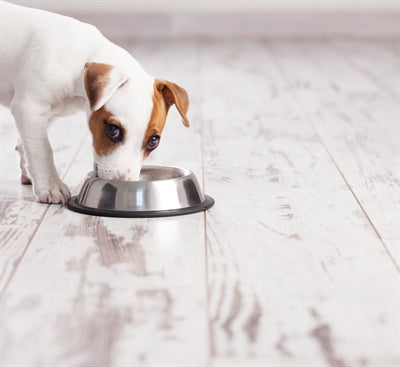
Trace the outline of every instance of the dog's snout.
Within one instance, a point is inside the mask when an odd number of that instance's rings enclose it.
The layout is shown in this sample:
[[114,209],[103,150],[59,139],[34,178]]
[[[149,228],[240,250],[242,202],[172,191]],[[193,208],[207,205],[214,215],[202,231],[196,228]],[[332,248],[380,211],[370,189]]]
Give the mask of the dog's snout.
[[134,169],[129,169],[121,175],[121,180],[130,181],[138,181],[140,176],[141,167],[137,168],[139,169],[132,170]]
[[140,172],[139,170],[139,173],[135,174],[132,174],[132,172],[120,173],[117,172],[118,180],[127,181],[137,181],[139,180]]
[[110,167],[106,167],[96,162],[94,165],[97,177],[104,179],[114,180],[131,181],[135,181],[139,180],[141,167],[134,169],[130,168],[124,169],[111,169]]

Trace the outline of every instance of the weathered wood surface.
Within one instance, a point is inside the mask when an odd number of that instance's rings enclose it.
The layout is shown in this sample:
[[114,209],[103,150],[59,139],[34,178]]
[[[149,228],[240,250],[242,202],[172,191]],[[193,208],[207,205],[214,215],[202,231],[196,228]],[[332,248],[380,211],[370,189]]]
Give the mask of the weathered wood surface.
[[[375,48],[375,63],[366,63],[360,68],[337,50],[335,45],[324,42],[319,42],[304,44],[288,43],[275,44],[271,47],[286,79],[288,87],[293,91],[293,97],[299,101],[308,118],[344,179],[358,201],[361,209],[365,214],[395,262],[400,266],[399,237],[399,181],[400,127],[398,98],[393,97],[394,92],[398,87],[399,69],[393,67],[393,57],[380,48]],[[387,70],[392,70],[392,82],[385,79],[381,82],[381,75],[387,74]],[[359,49],[356,43],[355,50]]]
[[[308,80],[309,70],[303,64],[303,73],[287,81],[264,43],[234,43],[222,46],[218,43],[204,46],[202,56],[202,87],[211,90],[213,98],[207,98],[202,105],[205,111],[213,111],[205,119],[205,187],[218,198],[218,205],[207,216],[207,233],[209,266],[210,324],[212,335],[212,355],[218,365],[245,364],[252,362],[256,365],[328,365],[335,366],[382,365],[394,366],[398,360],[396,328],[398,317],[398,273],[371,225],[326,151],[319,137],[308,122],[308,117],[291,93],[291,83]],[[292,63],[289,45],[284,62],[299,65],[295,56]],[[293,45],[294,51],[305,46]],[[228,83],[221,83],[220,74]],[[317,44],[314,49],[318,52],[321,46]],[[325,91],[321,88],[318,92],[323,96]]]
[[[1,280],[0,361],[3,366],[231,366],[378,366],[393,367],[398,365],[399,275],[394,261],[399,230],[390,214],[397,208],[398,187],[394,186],[396,155],[395,125],[397,112],[390,78],[397,55],[389,42],[317,42],[298,44],[291,42],[125,42],[125,46],[154,74],[181,84],[190,91],[192,129],[186,130],[172,109],[160,147],[151,157],[149,163],[184,166],[195,171],[206,192],[216,198],[216,206],[205,214],[162,219],[125,219],[90,217],[71,212],[64,207],[34,204],[28,187],[19,186],[13,145],[8,138],[12,123],[7,112],[2,111],[1,229]],[[75,194],[91,166],[90,140],[82,117],[70,120],[73,128],[56,124],[53,136],[57,165]],[[373,180],[384,169],[394,180]],[[386,70],[383,78],[371,67],[374,63]],[[363,61],[363,54],[373,54],[375,62]],[[371,118],[359,119],[361,111],[367,111]],[[357,137],[366,137],[367,143],[361,144]],[[352,54],[351,49],[365,51]],[[340,74],[332,73],[336,65]]]
[[[0,195],[0,237],[1,241],[0,254],[1,261],[0,282],[0,292],[6,287],[26,248],[39,226],[49,206],[35,202],[32,193],[32,185],[20,185],[19,157],[15,149],[18,137],[17,131],[12,117],[8,109],[0,106],[1,142],[1,172]],[[49,132],[50,140],[54,147],[54,157],[56,165],[61,177],[64,177],[70,166],[87,130],[86,126],[82,123],[83,113],[59,120],[56,127],[52,126]]]
[[[171,364],[183,364],[187,362],[199,365],[207,363],[207,344],[202,342],[207,330],[205,309],[206,297],[204,246],[204,217],[203,213],[179,218],[155,219],[133,219],[101,218],[80,215],[52,205],[47,212],[21,263],[8,288],[3,307],[4,321],[4,359],[6,363],[22,364],[80,366],[141,365],[157,365],[166,361]],[[186,130],[185,140],[180,121],[175,114],[171,114],[176,121],[169,121],[173,131],[179,131],[179,135],[166,129],[165,143],[172,145],[163,149],[161,161],[166,164],[181,163],[197,171],[201,182],[201,147],[198,130]],[[87,170],[87,162],[91,160],[90,145],[84,143],[65,180],[76,192]],[[186,71],[195,76],[196,59],[186,56]],[[175,80],[174,66],[165,62],[159,68]],[[33,340],[24,346],[24,353],[20,352],[20,339]],[[147,49],[143,57],[152,58],[152,49]],[[177,47],[176,52],[184,53],[183,47]],[[188,88],[195,89],[188,77]],[[160,52],[166,53],[160,44]]]
[[386,94],[393,98],[394,102],[398,103],[400,95],[399,75],[400,69],[400,45],[398,41],[381,41],[377,42],[365,41],[354,42],[341,40],[341,41],[335,40],[328,44],[334,45],[336,49],[342,52],[347,60],[352,65],[351,69],[355,68],[369,79],[372,83],[381,88],[382,95]]

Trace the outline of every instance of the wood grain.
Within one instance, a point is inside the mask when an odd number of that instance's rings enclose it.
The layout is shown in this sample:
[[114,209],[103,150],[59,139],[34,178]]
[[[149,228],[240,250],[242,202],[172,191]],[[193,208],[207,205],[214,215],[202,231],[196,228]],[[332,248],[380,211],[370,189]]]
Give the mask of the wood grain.
[[[204,246],[204,214],[172,218],[138,219],[104,218],[81,215],[58,206],[50,206],[9,285],[2,307],[3,321],[3,360],[5,364],[34,365],[91,366],[176,365],[206,365],[208,358],[206,296]],[[151,162],[160,164],[181,165],[194,170],[202,183],[200,128],[185,131],[187,138],[182,140],[181,122],[172,112],[166,128],[165,144]],[[67,174],[66,181],[76,194],[91,163],[90,139],[86,139]],[[197,64],[193,57],[185,56],[187,72],[193,74]],[[183,59],[185,48],[178,45],[172,48],[176,57]],[[174,66],[166,63],[164,69],[175,82]],[[153,48],[144,48],[142,58],[152,58]],[[20,339],[35,341],[25,345],[23,354],[20,349]],[[168,45],[158,44],[161,54],[167,54]],[[188,77],[187,86],[193,82]]]
[[[374,64],[364,64],[362,69],[344,57],[336,48],[321,42],[298,44],[290,42],[272,46],[272,51],[281,67],[289,87],[294,93],[294,98],[298,99],[310,122],[322,141],[365,214],[395,262],[400,265],[400,254],[398,250],[399,232],[398,212],[399,208],[399,154],[400,150],[399,131],[399,108],[392,98],[391,82],[387,88],[389,94],[382,91],[385,82],[377,83],[373,80],[379,80],[380,69],[385,70],[393,61],[391,56],[377,48],[375,52],[377,56]],[[364,74],[367,69],[369,77]],[[358,42],[354,47],[357,51]],[[396,80],[395,73],[392,80]]]
[[[1,142],[1,157],[0,204],[0,235],[2,239],[0,248],[2,265],[0,281],[0,296],[8,284],[30,242],[40,225],[42,220],[48,209],[48,205],[37,203],[33,197],[31,185],[20,185],[19,157],[15,149],[18,136],[17,130],[12,117],[8,109],[0,107],[0,118],[2,127]],[[54,159],[59,173],[63,178],[68,170],[75,153],[82,142],[82,137],[87,131],[82,113],[70,117],[61,119],[56,125],[50,128],[49,135],[54,151]],[[78,132],[80,138],[76,139],[76,132]]]
[[382,94],[387,94],[392,97],[395,103],[398,102],[400,94],[399,78],[400,68],[400,56],[399,43],[391,41],[381,42],[362,41],[354,42],[333,40],[332,44],[334,48],[343,53],[347,61],[352,65],[352,69],[356,69],[374,84],[381,88]]
[[[202,48],[202,88],[213,92],[203,101],[205,131],[205,189],[218,197],[218,204],[207,216],[207,238],[210,304],[210,326],[212,333],[212,355],[216,365],[270,365],[347,366],[376,365],[395,366],[399,358],[396,346],[397,294],[398,274],[369,221],[346,185],[319,137],[311,127],[304,112],[293,97],[290,88],[301,77],[302,87],[307,90],[307,75],[303,73],[285,80],[265,44],[256,42],[205,43]],[[287,46],[284,62],[294,68],[299,61]],[[323,89],[313,92],[324,97]],[[305,46],[293,44],[294,51]]]
[[[395,41],[346,41],[333,39],[325,42],[266,41],[126,41],[122,43],[155,76],[176,82],[187,90],[191,99],[189,117],[193,127],[185,130],[175,109],[171,108],[159,148],[150,157],[147,163],[182,166],[195,172],[205,191],[216,199],[216,204],[208,213],[172,218],[138,219],[103,218],[76,214],[59,205],[46,206],[33,202],[29,187],[21,187],[13,147],[16,136],[9,113],[1,109],[1,129],[0,272],[3,297],[0,306],[0,364],[6,366],[97,366],[106,367],[147,366],[244,366],[337,367],[398,366],[399,276],[395,261],[398,232],[394,210],[398,210],[398,181],[396,161],[398,107],[394,102],[397,51],[393,52]],[[74,117],[54,126],[52,138],[58,166],[73,193],[77,193],[92,164],[91,142],[83,117]]]

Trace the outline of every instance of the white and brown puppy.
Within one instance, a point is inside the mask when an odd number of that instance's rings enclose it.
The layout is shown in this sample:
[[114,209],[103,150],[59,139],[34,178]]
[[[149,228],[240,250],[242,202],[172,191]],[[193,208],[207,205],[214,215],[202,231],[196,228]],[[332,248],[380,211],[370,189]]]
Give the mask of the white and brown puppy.
[[21,153],[22,182],[32,181],[34,195],[38,201],[53,203],[65,202],[70,195],[68,188],[61,180],[54,165],[53,154],[47,135],[47,124],[57,117],[73,113],[80,109],[86,109],[90,130],[93,136],[94,165],[99,177],[112,179],[137,180],[143,160],[157,147],[169,107],[175,103],[185,126],[190,126],[186,115],[189,107],[188,95],[184,89],[171,82],[150,77],[130,54],[108,40],[94,27],[71,18],[36,9],[27,8],[0,1],[1,12],[0,87],[0,102],[9,107],[15,119],[20,136],[20,143],[17,150]]

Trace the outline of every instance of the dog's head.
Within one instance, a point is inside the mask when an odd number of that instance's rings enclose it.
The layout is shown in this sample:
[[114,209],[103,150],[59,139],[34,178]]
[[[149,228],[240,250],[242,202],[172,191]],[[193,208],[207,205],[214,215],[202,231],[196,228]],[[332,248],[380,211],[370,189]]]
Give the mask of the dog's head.
[[131,77],[121,69],[115,66],[93,62],[85,64],[84,77],[85,88],[90,107],[89,120],[89,127],[93,137],[94,159],[95,168],[99,177],[109,179],[134,180],[138,179],[143,160],[158,146],[170,106],[174,104],[181,116],[185,127],[190,126],[186,115],[189,107],[189,100],[186,91],[175,83],[160,79],[154,79],[146,75]]

